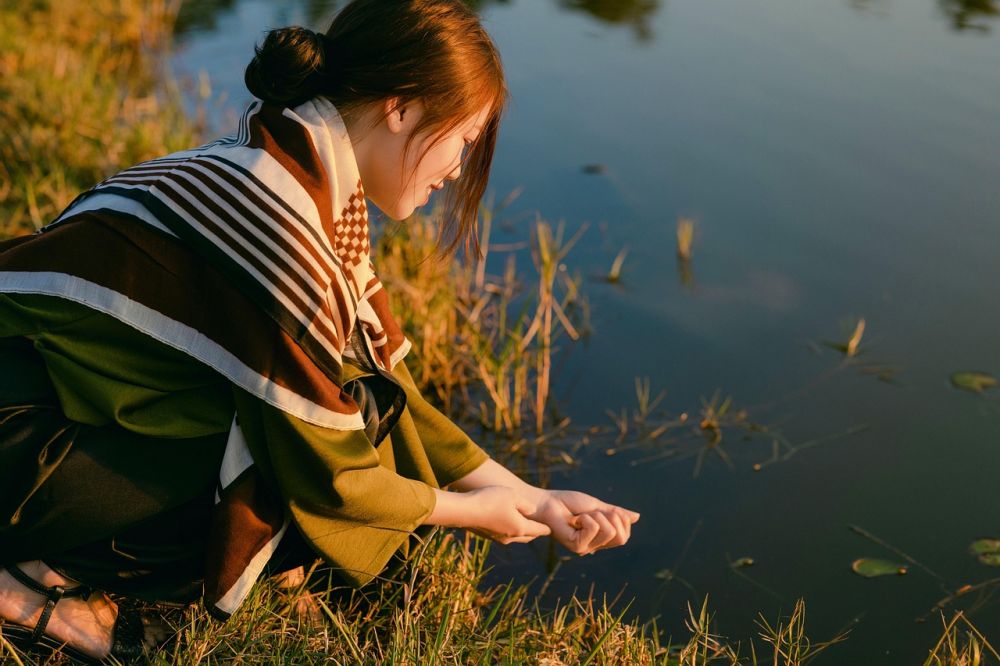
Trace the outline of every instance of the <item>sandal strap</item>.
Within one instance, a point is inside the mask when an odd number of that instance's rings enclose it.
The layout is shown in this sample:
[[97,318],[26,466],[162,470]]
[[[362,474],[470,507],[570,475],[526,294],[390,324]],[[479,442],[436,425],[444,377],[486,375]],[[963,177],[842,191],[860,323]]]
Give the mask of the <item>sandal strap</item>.
[[37,642],[42,636],[56,604],[63,598],[80,597],[90,596],[91,590],[88,586],[80,585],[68,589],[58,585],[47,587],[39,583],[25,573],[15,565],[6,565],[5,569],[19,582],[33,591],[47,597],[41,615],[32,632],[30,639],[32,643]]

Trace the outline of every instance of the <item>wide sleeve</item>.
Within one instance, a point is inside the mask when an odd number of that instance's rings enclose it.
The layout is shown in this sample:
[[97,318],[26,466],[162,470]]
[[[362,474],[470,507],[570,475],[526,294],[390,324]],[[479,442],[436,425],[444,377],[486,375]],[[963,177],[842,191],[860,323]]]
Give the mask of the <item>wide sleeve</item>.
[[422,396],[405,363],[405,359],[401,359],[392,367],[392,374],[400,382],[406,394],[407,411],[423,447],[425,454],[439,486],[444,487],[461,478],[476,469],[489,459],[488,454],[471,439],[467,433]]
[[316,426],[289,415],[237,388],[235,395],[237,417],[254,460],[266,478],[277,487],[295,524],[321,557],[339,569],[347,581],[356,586],[364,585],[383,570],[391,557],[431,513],[435,505],[434,489],[427,482],[403,477],[393,469],[380,463],[380,455],[362,430],[343,431]]

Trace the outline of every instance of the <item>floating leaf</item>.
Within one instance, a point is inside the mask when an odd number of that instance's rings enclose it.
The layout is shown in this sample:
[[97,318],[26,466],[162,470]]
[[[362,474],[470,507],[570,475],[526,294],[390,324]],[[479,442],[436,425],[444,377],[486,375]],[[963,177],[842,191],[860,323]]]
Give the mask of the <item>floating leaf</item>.
[[1000,539],[995,539],[983,538],[975,541],[970,544],[970,552],[977,555],[987,553],[991,553],[1000,552]]
[[1000,566],[1000,552],[995,552],[991,553],[985,553],[978,556],[979,561],[984,564],[991,566]]
[[951,382],[956,388],[978,393],[982,393],[985,389],[997,387],[1000,383],[995,377],[987,373],[975,372],[956,372],[951,375]]
[[733,568],[743,568],[752,566],[755,564],[755,560],[750,557],[740,557],[729,564]]
[[995,539],[986,538],[979,539],[971,543],[969,549],[970,553],[977,556],[978,560],[982,563],[991,566],[1000,566],[1000,539]]
[[899,563],[875,558],[859,558],[852,563],[851,567],[853,571],[859,575],[870,578],[887,575],[903,575],[907,573],[907,567]]

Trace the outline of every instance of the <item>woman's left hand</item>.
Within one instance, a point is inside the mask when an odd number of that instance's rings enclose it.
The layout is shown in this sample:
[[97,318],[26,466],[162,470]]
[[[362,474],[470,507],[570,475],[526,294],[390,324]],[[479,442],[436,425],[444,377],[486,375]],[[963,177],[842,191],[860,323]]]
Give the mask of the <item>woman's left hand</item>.
[[551,490],[546,491],[536,510],[530,517],[549,526],[555,539],[570,551],[580,555],[590,554],[599,550],[624,545],[631,537],[631,526],[640,518],[638,513],[605,502],[581,492],[573,491]]

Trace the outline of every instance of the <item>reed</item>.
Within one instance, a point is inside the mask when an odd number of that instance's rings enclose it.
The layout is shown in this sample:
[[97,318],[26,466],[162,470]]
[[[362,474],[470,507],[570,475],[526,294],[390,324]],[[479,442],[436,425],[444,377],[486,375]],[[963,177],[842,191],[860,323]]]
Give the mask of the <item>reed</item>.
[[[422,387],[437,396],[452,417],[474,412],[485,429],[516,439],[530,419],[538,437],[559,418],[547,418],[555,343],[562,334],[578,340],[587,323],[587,309],[578,276],[571,276],[565,264],[568,253],[585,230],[584,226],[566,240],[565,227],[537,218],[530,229],[530,241],[494,248],[490,241],[496,215],[503,208],[483,204],[480,219],[481,260],[474,263],[429,261],[441,223],[437,209],[380,232],[375,250],[376,262],[389,289],[404,296],[394,300],[394,307],[407,335],[417,342],[415,377]],[[529,249],[533,264],[532,283],[518,268],[518,251]],[[496,254],[504,269],[497,276],[486,271],[487,260]]]
[[629,250],[627,246],[624,246],[616,256],[605,278],[607,282],[616,283],[620,281],[622,267]]

